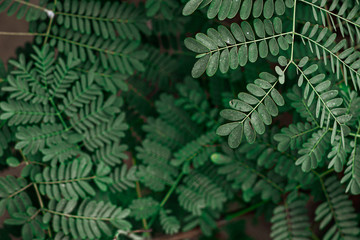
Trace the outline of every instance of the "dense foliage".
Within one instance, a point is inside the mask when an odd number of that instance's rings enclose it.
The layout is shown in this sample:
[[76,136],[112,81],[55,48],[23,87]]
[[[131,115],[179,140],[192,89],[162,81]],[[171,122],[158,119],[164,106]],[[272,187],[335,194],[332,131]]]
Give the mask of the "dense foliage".
[[8,61],[7,69],[0,63],[0,168],[15,167],[21,172],[19,177],[5,176],[0,178],[0,215],[9,212],[0,238],[7,239],[11,233],[24,239],[141,239],[163,237],[169,239],[176,233],[179,239],[199,236],[203,239],[249,239],[239,216],[254,211],[272,223],[270,237],[275,240],[290,239],[359,239],[360,233],[357,200],[360,193],[360,54],[360,6],[357,0],[154,0],[139,1],[61,0],[40,0],[39,5],[21,0],[0,0],[0,12],[29,22],[29,32],[16,35],[34,35],[34,42],[17,50],[17,58]]

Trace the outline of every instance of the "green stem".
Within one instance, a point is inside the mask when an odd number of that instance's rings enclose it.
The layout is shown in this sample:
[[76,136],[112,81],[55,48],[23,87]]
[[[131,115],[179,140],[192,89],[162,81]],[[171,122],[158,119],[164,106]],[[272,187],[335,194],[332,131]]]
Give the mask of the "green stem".
[[[49,24],[47,28],[45,38],[43,44],[44,45],[46,45],[48,38],[51,28],[53,21],[54,18],[50,18]],[[58,0],[54,0],[54,5],[52,9],[52,12],[54,12],[56,7],[57,1]]]
[[67,214],[60,212],[54,211],[44,208],[42,208],[43,211],[56,215],[64,216],[70,218],[82,219],[86,220],[103,221],[110,221],[113,219],[109,218],[102,218],[90,217],[82,216]]
[[294,54],[294,50],[295,36],[295,32],[296,28],[295,30],[296,20],[296,12],[297,0],[295,0],[294,3],[293,19],[292,28],[293,26],[292,31],[292,42],[291,55],[290,62],[293,62]]
[[197,57],[200,55],[201,56],[209,54],[212,54],[214,52],[218,52],[225,49],[236,47],[243,45],[245,45],[258,42],[265,40],[272,39],[277,37],[286,35],[291,34],[293,33],[291,32],[285,32],[287,33],[283,33],[267,37],[254,40],[250,41],[240,42],[242,43],[235,44],[220,48],[215,49],[205,53],[198,54]]
[[151,227],[154,222],[156,218],[158,213],[160,210],[166,203],[176,188],[182,178],[185,174],[184,172],[181,172],[178,176],[175,182],[171,187],[160,204],[159,206],[159,210],[157,212],[152,218],[148,225],[148,230]]
[[69,129],[62,116],[61,115],[61,114],[57,108],[57,107],[52,97],[49,97],[49,99],[52,105],[56,112],[56,114],[60,120],[65,130],[68,131]]
[[0,31],[0,35],[13,36],[45,36],[45,34],[43,33],[37,33],[21,32],[10,32]]
[[24,187],[13,193],[7,197],[8,199],[22,192],[34,184],[32,183],[30,183]]
[[81,181],[85,181],[93,179],[94,179],[98,176],[90,176],[92,177],[87,177],[75,179],[63,180],[59,181],[45,182],[35,182],[38,184],[57,184],[68,183]]
[[258,208],[268,202],[269,201],[265,200],[261,202],[260,202],[249,207],[232,214],[226,216],[225,219],[226,220],[228,221],[241,216],[246,214]]
[[24,5],[26,5],[30,7],[38,9],[43,11],[48,10],[44,7],[42,7],[38,5],[34,4],[21,0],[15,0],[15,2],[18,2]]

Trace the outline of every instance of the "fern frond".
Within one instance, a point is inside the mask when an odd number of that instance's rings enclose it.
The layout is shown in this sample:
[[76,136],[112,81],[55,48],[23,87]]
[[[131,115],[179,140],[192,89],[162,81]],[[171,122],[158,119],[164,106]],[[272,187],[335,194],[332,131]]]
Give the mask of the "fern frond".
[[[14,140],[13,139],[13,137],[7,126],[2,126],[0,129],[0,157],[4,155],[5,150],[8,148],[10,141]],[[5,123],[3,119],[2,124],[4,124]]]
[[142,198],[133,200],[129,207],[131,210],[131,216],[136,217],[134,218],[138,220],[145,219],[149,218],[157,213],[160,207],[158,202],[151,197],[146,197],[148,198]]
[[113,183],[110,188],[112,192],[122,192],[127,190],[130,188],[135,188],[136,185],[135,182],[138,181],[138,177],[136,175],[137,171],[137,167],[133,166],[131,167],[127,167],[127,165],[123,164],[120,169],[119,167],[118,167],[114,169],[110,176],[112,179]]
[[226,194],[221,187],[216,184],[212,179],[202,173],[198,171],[191,171],[189,175],[184,178],[183,184],[178,187],[176,191],[179,194],[178,199],[179,203],[185,210],[189,211],[198,216],[201,215],[204,209],[209,208],[215,210],[221,210],[224,204],[227,199]]
[[[354,141],[351,141],[350,145],[352,149],[350,156],[348,160],[346,170],[345,168],[344,176],[341,180],[341,183],[349,182],[346,189],[346,192],[350,192],[353,194],[359,194],[360,192],[360,158],[359,156],[360,152],[360,148],[358,144],[357,143],[357,136]],[[358,128],[358,134],[360,128]]]
[[62,139],[66,139],[68,133],[61,124],[55,124],[41,124],[40,127],[35,125],[33,126],[22,127],[18,127],[18,130],[16,134],[16,138],[20,140],[15,146],[15,148],[21,150],[26,154],[30,153],[35,154],[39,150],[44,149],[45,146],[49,146],[57,143],[62,141]]
[[213,127],[216,123],[215,117],[216,117],[218,112],[216,108],[211,109],[208,101],[205,94],[201,89],[200,85],[197,82],[190,78],[185,78],[183,85],[178,83],[177,88],[180,95],[180,98],[176,100],[176,105],[181,107],[188,111],[192,111],[191,119],[197,123],[200,124],[205,122],[208,127]]
[[59,106],[59,110],[66,113],[70,117],[77,113],[78,109],[77,109],[89,104],[89,103],[97,98],[101,93],[100,89],[94,82],[94,73],[89,72],[87,76],[83,75],[81,76],[81,80],[75,83],[75,85],[67,92],[67,96],[63,99],[63,104]]
[[[360,85],[360,74],[357,69],[360,69],[360,52],[356,51],[354,47],[347,48],[346,38],[339,42],[335,42],[337,35],[336,33],[332,33],[328,28],[319,28],[319,25],[315,25],[314,27],[310,28],[310,22],[307,22],[304,26],[301,33],[294,33],[301,37],[305,45],[307,40],[308,45],[313,52],[313,46],[315,49],[315,51],[318,58],[322,56],[325,64],[329,63],[328,62],[328,56],[330,56],[330,65],[333,73],[336,73],[337,78],[340,79],[340,74],[341,72],[340,67],[344,69],[344,73],[343,74],[346,84],[348,84],[348,79],[349,75],[356,90]],[[343,49],[343,51],[339,50]]]
[[[360,98],[357,93],[358,92],[349,90],[345,92],[346,91],[342,90],[340,92],[341,95],[344,99],[344,105],[346,106],[348,115],[349,114],[353,116],[352,117],[349,121],[348,124],[350,126],[356,126],[360,115]],[[347,86],[346,89],[349,89],[349,86]]]
[[298,152],[301,157],[296,160],[295,164],[297,165],[301,165],[301,167],[304,172],[308,172],[312,169],[313,169],[317,168],[318,164],[323,160],[322,156],[323,154],[329,147],[330,138],[329,131],[325,129],[322,129],[312,134],[312,136],[307,142],[303,144],[303,148],[301,148]]
[[272,226],[271,227],[271,238],[275,240],[284,239],[310,239],[311,234],[310,229],[310,224],[309,219],[307,213],[307,209],[303,207],[306,205],[306,201],[302,200],[296,200],[296,201],[288,203],[286,201],[284,205],[276,207],[273,212],[273,216],[271,219]]
[[0,201],[0,216],[2,216],[3,215],[5,210],[9,203],[9,201],[12,201],[12,198],[19,198],[25,201],[29,200],[31,203],[29,196],[24,192],[21,190],[28,188],[32,184],[28,185],[26,180],[23,178],[15,178],[14,176],[8,175],[8,176],[0,178],[0,198],[2,198]]
[[50,84],[51,84],[54,77],[52,76],[54,69],[54,65],[53,67],[55,53],[51,50],[50,49],[49,45],[46,45],[40,49],[38,47],[34,46],[33,48],[35,53],[30,55],[32,56],[31,57],[34,61],[34,65],[36,66],[35,71],[36,72],[39,79],[43,86],[46,87]]
[[106,69],[110,68],[115,71],[118,71],[123,74],[128,74],[132,75],[135,71],[144,71],[144,67],[142,61],[147,58],[147,53],[141,50],[137,50],[139,43],[135,41],[128,42],[120,39],[110,40],[105,40],[94,35],[82,34],[60,27],[58,35],[49,35],[49,38],[51,38],[50,45],[57,48],[62,53],[66,55],[73,54],[74,58],[79,58],[82,62],[89,61],[94,64],[99,57],[100,61],[100,64]]
[[324,202],[317,207],[315,214],[316,214],[315,221],[320,221],[320,230],[324,229],[325,227],[329,227],[325,234],[323,239],[355,239],[358,237],[360,230],[357,223],[356,218],[355,211],[352,205],[352,203],[348,198],[340,184],[337,180],[335,176],[326,179],[324,183],[322,181],[322,187],[326,198],[326,202]]
[[[272,128],[269,133],[265,134],[257,140],[257,144],[253,144],[245,143],[238,148],[237,152],[243,155],[247,160],[256,162],[258,167],[262,167],[273,170],[277,174],[282,177],[286,177],[288,181],[286,188],[292,189],[291,184],[300,184],[304,186],[311,184],[316,180],[314,174],[304,174],[299,167],[294,164],[294,157],[284,148],[282,149],[283,151],[276,147],[276,143],[274,139],[279,135],[285,136],[287,138],[286,134],[280,134],[276,128]],[[303,141],[306,141],[310,136],[307,134],[306,136],[302,136],[303,140],[299,140],[298,146],[301,146]],[[289,128],[293,130],[294,126],[290,125]]]
[[263,72],[259,75],[260,79],[255,80],[255,84],[251,83],[247,85],[247,90],[251,93],[239,93],[238,98],[240,99],[234,99],[230,101],[230,106],[232,109],[221,110],[220,115],[224,118],[233,122],[222,125],[217,129],[216,133],[221,136],[228,136],[228,143],[231,148],[237,148],[241,143],[243,135],[245,135],[246,139],[249,143],[253,143],[256,138],[256,133],[261,134],[265,133],[265,125],[270,125],[272,121],[272,117],[278,116],[278,106],[284,106],[284,100],[280,93],[275,88],[280,79],[271,74]]
[[145,5],[146,11],[146,15],[149,17],[153,17],[158,14],[161,13],[161,14],[164,18],[168,20],[172,20],[174,12],[179,5],[179,3],[175,0],[150,0],[148,1],[147,1]]
[[130,75],[126,74],[122,74],[118,72],[114,72],[113,70],[109,69],[105,69],[101,66],[100,61],[98,58],[93,64],[89,62],[88,61],[85,65],[84,63],[84,69],[78,69],[84,72],[90,72],[88,71],[94,72],[94,80],[98,86],[102,87],[103,90],[109,92],[113,94],[118,94],[119,90],[124,91],[128,91],[128,86],[126,82]]
[[302,89],[297,86],[293,86],[292,88],[286,95],[291,101],[290,105],[291,105],[300,116],[305,119],[309,122],[316,124],[314,125],[318,124],[318,121],[315,114],[315,107],[316,107],[314,103],[309,106],[308,105],[306,99],[305,99],[303,94]]
[[44,239],[45,237],[45,233],[42,228],[43,224],[43,220],[42,216],[39,215],[39,210],[32,206],[30,201],[30,204],[25,211],[20,211],[16,212],[11,215],[11,218],[5,220],[4,223],[8,225],[18,225],[22,226],[21,231],[22,239],[30,240],[36,238]]
[[58,162],[63,163],[69,160],[74,158],[79,155],[80,156],[84,155],[84,154],[79,148],[76,144],[64,140],[62,141],[54,143],[56,144],[51,144],[47,147],[44,147],[44,148],[40,150],[43,154],[42,162],[50,162],[53,167],[57,165]]
[[299,123],[295,124],[291,124],[288,128],[283,128],[281,129],[281,133],[278,133],[274,135],[274,140],[278,141],[277,149],[282,152],[285,151],[290,148],[292,150],[298,149],[298,148],[302,146],[304,142],[308,139],[310,133],[319,129],[318,127],[312,127],[309,123],[305,123],[305,124],[299,122]]
[[125,2],[121,3],[117,2],[106,2],[102,3],[94,0],[89,1],[67,0],[64,3],[58,2],[56,6],[57,10],[57,24],[65,27],[65,29],[71,29],[82,34],[93,34],[96,36],[106,39],[116,39],[116,37],[121,37],[122,39],[141,40],[141,33],[149,34],[150,30],[146,25],[146,19],[141,8],[137,8],[132,5]]
[[84,200],[80,203],[76,200],[72,200],[68,201],[63,199],[58,202],[52,199],[44,210],[46,213],[43,218],[45,224],[51,223],[51,227],[56,233],[60,232],[75,239],[79,238],[84,239],[86,238],[91,239],[99,239],[104,235],[108,237],[112,236],[115,233],[114,228],[127,231],[131,228],[131,224],[125,219],[131,212],[127,209],[123,209],[114,205],[109,202],[102,202],[104,201],[97,202],[93,200]]
[[137,147],[137,158],[142,160],[143,165],[140,165],[137,173],[138,179],[142,182],[148,187],[155,191],[163,191],[167,185],[171,185],[175,182],[175,177],[179,174],[177,169],[173,166],[170,165],[170,160],[171,154],[170,149],[163,146],[158,143],[150,141],[147,139],[142,142],[142,147]]
[[242,2],[239,0],[189,0],[184,7],[183,11],[183,15],[187,16],[192,14],[195,10],[204,8],[209,5],[207,12],[207,17],[210,19],[214,18],[218,15],[218,19],[222,21],[227,18],[234,18],[239,12],[241,20],[247,20],[250,16],[252,12],[255,19],[261,16],[261,13],[267,19],[271,18],[275,12],[278,15],[283,15],[285,12],[285,7],[292,8],[294,4],[293,0],[287,1],[281,0],[277,0],[274,4],[274,0],[265,0],[265,4],[263,0],[246,0]]
[[[105,182],[110,181],[109,177],[104,175],[100,176],[96,175],[90,176],[93,165],[89,158],[80,158],[72,161],[71,164],[65,164],[63,163],[58,166],[50,167],[46,167],[41,174],[37,174],[35,177],[36,182],[39,186],[39,189],[42,194],[47,196],[51,199],[55,199],[59,201],[63,198],[68,200],[80,198],[84,198],[88,196],[94,196],[96,192],[92,186],[87,182],[93,180],[97,183],[98,181]],[[104,165],[99,164],[99,167]]]
[[55,66],[54,76],[54,80],[49,91],[52,97],[63,98],[63,96],[74,81],[77,81],[79,78],[79,74],[77,73],[75,68],[80,65],[80,61],[79,59],[75,60],[72,55],[73,54],[69,54],[67,58],[66,63],[63,59],[59,58],[57,63]]
[[345,165],[347,157],[347,153],[350,152],[349,143],[346,138],[345,141],[346,141],[345,145],[345,148],[342,147],[343,143],[342,145],[341,138],[338,136],[337,136],[332,144],[332,149],[328,154],[327,156],[330,160],[330,162],[328,166],[329,169],[333,167],[334,167],[335,172],[340,172],[343,170],[343,166]]
[[[321,19],[322,26],[327,26],[326,18],[328,17],[330,21],[331,25],[335,30],[339,29],[343,37],[346,29],[353,42],[355,34],[359,39],[360,35],[360,18],[356,15],[359,10],[359,4],[351,4],[349,1],[339,2],[339,0],[331,2],[329,8],[325,8],[325,6],[328,2],[327,0],[323,1],[316,0],[311,2],[306,0],[300,0],[300,2],[304,3],[311,6],[313,15],[315,20],[317,21],[319,20],[318,13],[319,11]],[[338,7],[338,12],[336,13],[333,11]]]
[[172,80],[172,76],[179,67],[178,63],[175,58],[170,55],[163,53],[157,49],[150,46],[145,46],[144,50],[148,52],[149,56],[145,62],[144,60],[144,65],[146,69],[144,72],[140,73],[139,77],[157,86],[161,89],[168,88],[169,84]]
[[170,95],[165,94],[161,94],[159,100],[155,102],[156,109],[160,115],[161,120],[162,119],[171,125],[176,126],[180,130],[186,133],[185,135],[188,140],[197,136],[200,135],[200,130],[187,114],[186,111],[176,105],[176,102],[174,97]]
[[185,173],[189,173],[192,165],[196,169],[208,162],[210,155],[216,151],[216,147],[214,145],[218,138],[214,132],[210,130],[210,132],[204,134],[200,136],[196,139],[190,142],[183,147],[178,150],[174,155],[174,159],[172,159],[171,164],[177,167],[182,165],[182,171]]
[[[80,108],[76,113],[71,112],[73,113],[67,114],[71,116],[70,121],[71,127],[80,134],[87,132],[100,124],[108,122],[111,119],[118,113],[120,112],[120,108],[122,105],[122,100],[114,95],[110,96],[104,103],[104,98],[102,94],[99,94],[95,99],[88,103],[84,103],[84,107]],[[86,100],[82,101],[81,100],[81,104],[88,99],[93,97],[87,93],[86,96]],[[80,106],[74,103],[71,105]]]
[[153,140],[162,144],[168,147],[173,150],[177,149],[185,144],[189,136],[181,131],[183,129],[179,129],[175,127],[173,127],[177,125],[172,125],[167,123],[161,119],[159,118],[155,119],[153,118],[149,118],[146,125],[143,126],[143,130],[147,133],[147,138],[151,140]]
[[13,99],[20,100],[29,101],[32,103],[40,103],[47,104],[48,100],[48,93],[46,92],[44,88],[37,84],[31,85],[29,87],[29,82],[25,81],[19,77],[15,77],[10,75],[7,78],[9,85],[10,86],[6,86],[2,87],[2,91],[9,92],[11,93],[9,98],[15,98]]
[[172,213],[170,212],[172,211],[162,210],[160,212],[160,223],[164,230],[166,234],[172,235],[180,231],[180,223],[178,219],[174,216],[169,216],[168,214]]
[[333,119],[334,120],[331,138],[331,142],[333,143],[336,135],[338,126],[340,129],[343,145],[344,143],[344,138],[350,131],[349,127],[345,124],[351,119],[352,116],[348,114],[346,108],[340,108],[343,102],[342,98],[338,97],[338,90],[334,90],[330,88],[331,84],[331,80],[325,80],[325,74],[318,74],[310,78],[311,74],[315,73],[318,68],[318,65],[314,64],[307,67],[303,70],[301,69],[308,61],[308,57],[304,57],[300,62],[299,65],[295,64],[300,73],[300,76],[298,81],[298,85],[302,86],[305,78],[306,84],[304,91],[304,99],[307,100],[307,105],[310,106],[317,97],[316,106],[316,118],[320,118],[320,127],[323,127],[325,121],[325,117],[327,117],[326,124],[327,129],[330,124],[330,120]]
[[230,29],[220,25],[217,30],[211,28],[207,30],[207,35],[200,33],[196,34],[195,38],[189,38],[185,39],[185,46],[192,51],[198,53],[197,58],[201,58],[195,64],[192,71],[192,76],[198,79],[206,70],[207,76],[213,76],[219,68],[221,73],[226,73],[230,69],[235,69],[239,66],[245,66],[248,61],[252,63],[257,61],[258,57],[267,58],[269,51],[274,56],[278,56],[280,48],[286,51],[289,47],[289,43],[291,43],[290,32],[283,32],[281,19],[277,17],[272,21],[255,19],[253,28],[248,22],[243,21],[240,27],[237,23],[232,23]]
[[[7,11],[7,15],[10,16],[14,15],[16,12],[16,17],[17,19],[21,19],[25,18],[25,20],[29,22],[31,21],[35,21],[42,18],[46,17],[46,12],[38,8],[29,7],[25,4],[19,1],[5,0],[0,3],[0,13],[5,11],[6,9]],[[23,2],[27,3],[29,1],[27,0]]]
[[128,159],[128,155],[124,152],[128,149],[127,145],[120,144],[119,142],[115,142],[111,144],[106,144],[105,146],[98,148],[95,152],[93,156],[94,161],[99,163],[102,162],[108,165],[114,167],[112,166],[120,165],[123,161],[124,159]]
[[128,124],[124,123],[125,115],[126,114],[122,113],[117,116],[117,117],[112,119],[108,122],[107,123],[103,123],[93,128],[89,131],[85,133],[84,144],[87,149],[93,152],[96,148],[105,146],[106,144],[110,144],[113,142],[118,142],[120,137],[121,138],[125,136],[124,131],[128,129]]
[[184,219],[185,224],[182,229],[184,231],[188,231],[194,228],[199,227],[204,235],[207,236],[211,236],[212,232],[217,228],[216,219],[218,219],[220,215],[218,212],[212,211],[208,209],[205,209],[200,216],[196,216],[192,215],[186,216]]
[[22,124],[23,125],[43,122],[46,123],[54,123],[56,114],[53,108],[50,108],[50,105],[43,105],[38,103],[34,104],[34,103],[30,104],[30,103],[11,100],[7,102],[1,102],[0,107],[4,112],[0,115],[0,119],[4,120],[8,120],[8,124],[9,126]]
[[258,193],[261,193],[261,197],[265,200],[272,199],[273,202],[279,202],[281,193],[284,191],[281,181],[279,181],[279,177],[273,173],[263,174],[260,169],[259,169],[252,164],[243,162],[240,158],[232,156],[232,158],[223,154],[216,153],[211,156],[211,160],[215,163],[221,165],[218,169],[218,173],[226,176],[227,181],[232,182],[233,189],[242,189],[244,193],[244,201],[250,201],[251,197]]

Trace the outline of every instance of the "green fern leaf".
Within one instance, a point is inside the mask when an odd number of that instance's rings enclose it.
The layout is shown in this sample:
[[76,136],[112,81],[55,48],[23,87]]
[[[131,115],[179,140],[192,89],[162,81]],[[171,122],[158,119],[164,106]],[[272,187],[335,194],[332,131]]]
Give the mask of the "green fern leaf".
[[207,13],[207,17],[211,19],[217,16],[219,20],[223,21],[227,18],[231,19],[235,17],[239,11],[239,13],[241,20],[247,20],[252,13],[255,18],[259,18],[263,11],[264,17],[268,19],[272,17],[274,12],[278,15],[283,15],[285,12],[285,5],[289,8],[293,7],[293,1],[276,0],[274,5],[274,0],[266,0],[265,3],[261,0],[244,0],[243,2],[240,0],[189,0],[184,7],[182,13],[186,16],[193,14],[196,10],[204,8],[209,5]]
[[306,205],[306,201],[302,200],[296,200],[296,201],[279,206],[276,207],[273,212],[273,216],[271,219],[272,224],[271,229],[271,238],[275,240],[282,239],[310,239],[311,234],[310,229],[310,223],[307,214],[307,210],[303,207]]
[[[330,227],[326,232],[323,239],[341,239],[345,238],[354,239],[359,235],[360,229],[357,224],[352,203],[345,194],[343,189],[340,184],[335,177],[330,177],[323,183],[323,190],[326,197],[326,201],[318,206],[315,213],[316,215],[315,220],[320,222],[320,229],[323,229],[328,226]],[[332,219],[335,223],[330,224]]]
[[249,143],[253,143],[256,138],[256,133],[261,134],[265,133],[265,125],[270,125],[272,121],[272,117],[278,116],[278,106],[284,106],[284,100],[280,93],[275,88],[275,87],[279,81],[278,78],[268,73],[261,73],[255,83],[251,83],[247,85],[247,88],[250,93],[239,93],[238,98],[230,101],[230,106],[232,109],[221,110],[220,115],[224,118],[233,122],[222,125],[217,129],[216,133],[221,136],[228,136],[228,143],[231,148],[237,148],[242,141],[243,134]]
[[131,210],[131,215],[133,216],[138,220],[145,219],[149,218],[157,213],[160,207],[158,202],[150,197],[146,197],[148,198],[142,198],[133,200],[130,206],[129,207]]
[[102,175],[95,174],[97,175],[89,176],[93,165],[88,158],[81,158],[79,159],[74,159],[71,163],[66,165],[63,162],[60,166],[50,167],[46,167],[41,174],[37,174],[35,177],[36,182],[39,186],[39,189],[42,194],[47,196],[51,199],[55,199],[59,201],[63,198],[68,200],[80,198],[84,198],[89,195],[94,196],[96,192],[92,186],[87,182],[93,180],[98,180],[102,178],[109,178]]
[[347,166],[344,173],[344,177],[341,179],[341,183],[349,182],[348,183],[346,190],[346,192],[350,192],[353,194],[359,194],[360,192],[360,174],[359,176],[360,170],[360,164],[359,166],[360,161],[359,157],[360,149],[356,141],[351,141],[350,145],[352,148],[351,154],[347,163]]
[[[207,34],[199,33],[193,38],[189,38],[185,39],[185,46],[192,51],[198,53],[197,58],[201,58],[195,64],[192,71],[192,76],[198,79],[206,70],[207,76],[213,76],[219,68],[221,73],[226,73],[230,69],[235,69],[239,66],[244,66],[249,62],[256,62],[259,56],[263,58],[267,57],[269,51],[274,56],[279,55],[279,49],[288,50],[290,40],[284,37],[289,36],[289,32],[283,33],[282,28],[282,22],[279,18],[275,18],[272,23],[270,20],[263,21],[257,18],[254,22],[254,27],[244,20],[241,24],[241,28],[237,23],[232,23],[230,30],[224,26],[220,25],[217,30],[212,28],[208,29]],[[257,40],[255,36],[259,37]]]
[[137,167],[133,167],[129,168],[124,163],[121,168],[115,168],[113,172],[111,173],[111,177],[113,181],[113,184],[112,184],[110,189],[114,192],[122,192],[127,190],[130,188],[135,188],[136,185],[135,182],[138,181],[138,177],[136,175],[137,171]]
[[108,202],[104,203],[103,201],[97,202],[95,201],[83,200],[79,205],[77,200],[72,200],[68,201],[64,199],[58,202],[54,200],[49,201],[48,208],[43,209],[46,213],[44,216],[44,223],[50,223],[55,232],[61,232],[67,236],[75,239],[80,238],[99,239],[104,235],[108,237],[112,236],[115,228],[127,231],[131,228],[131,224],[128,221],[124,220],[131,212],[127,209],[123,209]]
[[110,144],[113,142],[118,142],[119,138],[123,137],[125,136],[124,131],[128,129],[128,125],[124,123],[125,115],[123,112],[122,114],[120,114],[115,118],[106,123],[103,123],[85,133],[84,144],[87,149],[93,152],[96,148],[105,146],[106,144]]
[[172,212],[164,210],[163,210],[161,210],[160,213],[160,222],[166,234],[172,235],[180,231],[180,224],[179,220],[176,217],[167,215]]

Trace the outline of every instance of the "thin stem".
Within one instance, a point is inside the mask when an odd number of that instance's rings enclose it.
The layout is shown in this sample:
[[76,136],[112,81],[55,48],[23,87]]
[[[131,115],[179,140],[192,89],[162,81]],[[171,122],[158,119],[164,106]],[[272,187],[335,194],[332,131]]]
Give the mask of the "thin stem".
[[[139,182],[140,181],[136,181],[136,190],[137,196],[139,199],[142,198],[141,188]],[[147,221],[144,217],[142,220],[142,221],[144,229],[148,229],[148,226]],[[136,163],[136,160],[133,156],[132,161],[132,162],[135,167]],[[149,236],[150,235],[149,232],[147,232],[145,233]]]
[[[167,193],[162,201],[159,206],[159,210],[164,206],[176,188],[182,178],[182,177],[186,174],[182,171],[178,176],[176,180]],[[150,228],[154,222],[157,215],[158,214],[155,214],[149,223],[148,229],[149,228]]]
[[72,44],[82,47],[86,48],[100,52],[103,52],[108,54],[120,56],[125,57],[127,57],[128,56],[121,53],[105,49],[100,48],[93,46],[88,45],[80,43],[76,41],[71,40],[57,36],[49,34],[48,37],[52,38]]
[[49,97],[49,99],[53,107],[56,112],[56,114],[60,120],[62,124],[65,129],[65,131],[68,131],[69,129],[62,116],[61,115],[60,111],[58,110],[56,105],[52,97]]
[[146,20],[137,21],[133,20],[126,19],[112,18],[106,18],[90,16],[81,15],[77,14],[62,12],[55,12],[55,15],[60,15],[73,17],[85,19],[100,21],[109,22],[126,23],[131,23],[146,22]]
[[43,11],[48,10],[44,7],[42,7],[38,5],[34,4],[21,0],[15,0],[15,2],[18,2],[24,5],[26,5],[30,7],[38,9]]
[[113,219],[109,218],[102,218],[90,217],[82,216],[67,214],[61,212],[53,211],[45,208],[41,209],[44,210],[46,212],[56,215],[64,216],[70,218],[82,219],[87,220],[104,221],[110,221]]
[[281,36],[287,35],[293,33],[291,32],[285,32],[287,33],[283,33],[267,37],[250,41],[243,42],[236,44],[231,45],[224,47],[215,49],[205,53],[199,54],[197,55],[203,55],[203,54],[207,55],[208,54],[212,54],[214,52],[218,52],[225,49],[236,47],[243,45],[254,43],[261,41],[275,38]]
[[[49,23],[49,24],[46,31],[46,35],[44,40],[43,45],[46,45],[48,38],[48,36],[50,32],[54,17],[51,17]],[[54,5],[52,9],[52,12],[54,12],[56,7],[57,1],[58,0],[54,0]]]
[[[34,187],[39,203],[41,209],[44,214],[44,209],[43,211],[44,206],[43,201],[40,194],[37,184],[33,182],[32,184]],[[27,166],[28,165],[30,164],[28,159],[26,157],[20,149],[19,151],[23,159]],[[51,239],[52,235],[50,227],[48,227],[48,232]]]
[[276,82],[275,81],[271,87],[262,98],[252,110],[240,121],[237,123],[242,124],[250,117],[250,116],[259,106],[266,98],[279,81],[278,79]]
[[28,188],[33,185],[33,183],[29,183],[29,184],[15,192],[7,197],[8,198],[10,198],[22,192]]
[[30,220],[32,220],[40,213],[41,209],[38,209],[30,218]]
[[184,175],[186,173],[182,172],[181,172],[179,176],[177,178],[175,182],[170,189],[160,204],[160,207],[163,207],[165,205],[169,198],[172,194],[173,192],[176,188],[180,181]]
[[[44,207],[42,199],[40,194],[36,183],[33,183],[34,189],[35,187],[36,194],[38,198],[41,209],[42,208]],[[28,165],[30,164],[28,160],[25,156],[21,150],[19,150],[20,153],[23,159],[27,166]]]
[[0,35],[15,36],[45,36],[45,34],[43,33],[38,33],[22,32],[10,32],[0,31]]
[[292,42],[291,55],[290,62],[293,62],[294,52],[295,35],[295,32],[296,28],[295,30],[296,20],[296,12],[297,0],[295,0],[294,3],[293,19],[292,28],[293,26],[292,31]]
[[94,179],[98,176],[90,176],[92,177],[87,177],[75,179],[63,180],[59,181],[43,182],[35,182],[38,184],[57,184],[68,183],[81,181],[85,181]]
[[267,200],[263,200],[265,201],[260,202],[249,207],[241,210],[235,213],[233,213],[229,215],[226,216],[225,219],[228,220],[228,221],[241,216],[246,214],[260,207],[269,201]]
[[331,173],[335,171],[334,170],[333,168],[331,169],[330,169],[326,171],[325,172],[320,174],[319,177],[322,178]]

